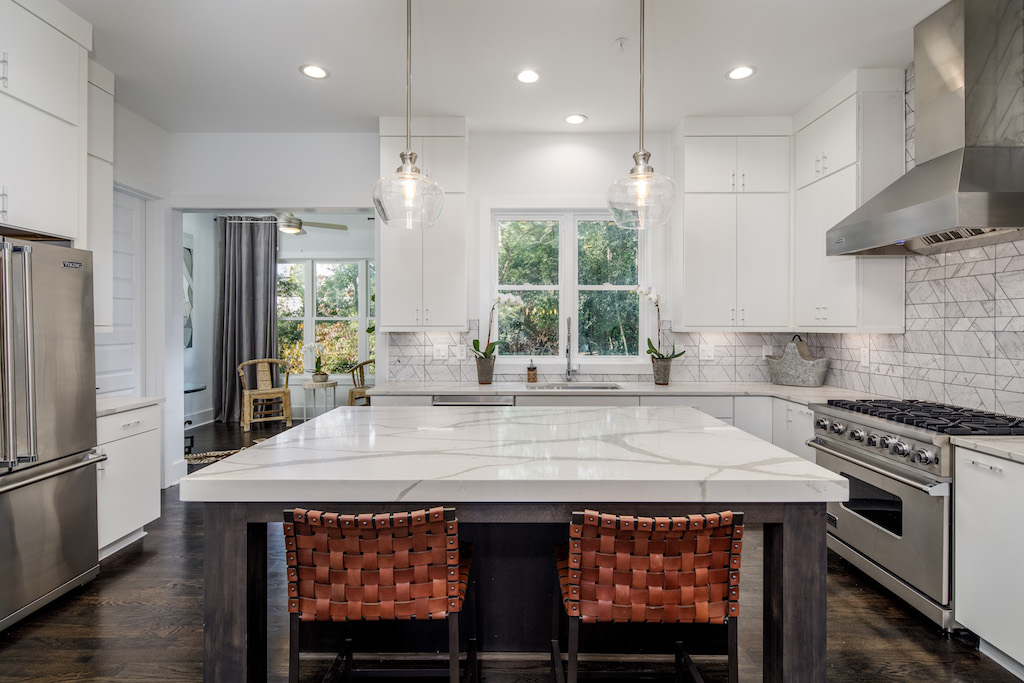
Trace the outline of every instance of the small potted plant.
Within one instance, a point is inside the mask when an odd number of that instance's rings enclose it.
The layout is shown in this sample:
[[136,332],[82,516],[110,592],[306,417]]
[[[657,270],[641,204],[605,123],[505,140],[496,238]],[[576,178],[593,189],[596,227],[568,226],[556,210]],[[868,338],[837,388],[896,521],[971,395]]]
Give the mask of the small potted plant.
[[318,383],[328,382],[328,373],[324,372],[322,368],[322,358],[325,352],[324,346],[320,343],[309,344],[308,350],[313,354],[314,360],[314,371],[312,374],[312,381]]
[[520,306],[524,303],[521,297],[508,294],[499,294],[492,305],[489,314],[487,339],[482,349],[479,339],[473,340],[473,346],[472,350],[476,358],[479,384],[491,384],[493,380],[493,373],[495,361],[495,353],[499,341],[491,341],[495,311],[502,304]]
[[651,356],[655,385],[666,385],[670,384],[671,365],[673,360],[685,354],[685,350],[676,352],[675,344],[673,343],[671,352],[665,354],[661,350],[662,332],[660,312],[660,296],[650,287],[637,286],[634,291],[642,297],[646,296],[648,300],[654,304],[656,309],[657,329],[657,345],[648,337],[647,342],[648,346],[647,353]]

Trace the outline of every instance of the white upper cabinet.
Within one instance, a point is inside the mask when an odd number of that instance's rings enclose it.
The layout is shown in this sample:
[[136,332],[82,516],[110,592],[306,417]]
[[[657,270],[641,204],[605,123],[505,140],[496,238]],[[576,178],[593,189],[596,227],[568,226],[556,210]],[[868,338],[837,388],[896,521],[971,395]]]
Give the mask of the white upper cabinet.
[[905,136],[901,71],[890,78],[874,77],[869,69],[862,82],[873,88],[834,98],[835,104],[796,133],[796,171],[797,185],[793,239],[794,322],[797,328],[848,330],[884,333],[899,333],[905,330],[905,265],[903,257],[826,256],[826,233],[881,188],[894,181],[903,172]]
[[[439,220],[434,226],[421,230],[408,230],[388,227],[378,220],[379,250],[377,307],[379,332],[468,329],[467,305],[468,285],[466,243],[466,138],[454,135],[413,136],[412,148],[419,156],[416,165],[441,186],[445,193],[444,206]],[[380,138],[380,162],[382,175],[392,174],[401,162],[399,154],[406,148],[405,136],[385,135]]]
[[795,137],[795,176],[797,188],[801,188],[817,180],[848,167],[858,161],[858,95],[853,95],[798,132]]
[[686,194],[684,198],[683,263],[683,297],[677,297],[681,304],[672,317],[686,328],[786,328],[789,324],[789,195],[783,193],[713,194]]
[[698,136],[686,138],[684,142],[684,186],[686,192],[789,192],[789,159],[790,139],[783,136],[754,136],[736,137]]
[[85,162],[79,148],[79,128],[66,121],[40,112],[28,104],[13,98],[0,95],[0,139],[2,146],[0,157],[0,222],[38,232],[74,238],[78,238],[80,173]]
[[0,91],[75,125],[80,124],[79,99],[80,71],[83,48],[73,40],[10,0],[1,0],[0,5],[0,75]]

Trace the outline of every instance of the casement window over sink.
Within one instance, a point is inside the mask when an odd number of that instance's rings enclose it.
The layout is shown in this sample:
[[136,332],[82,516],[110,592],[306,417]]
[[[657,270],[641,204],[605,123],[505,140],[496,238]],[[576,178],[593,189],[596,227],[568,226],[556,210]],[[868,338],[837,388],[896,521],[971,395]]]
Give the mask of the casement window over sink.
[[375,356],[375,335],[367,331],[375,322],[375,263],[368,259],[320,259],[282,260],[277,263],[277,306],[279,358],[289,361],[292,373],[312,372],[314,359],[308,348],[316,342],[325,350],[322,359],[324,373],[343,373],[360,361]]
[[[524,306],[500,306],[498,316],[499,353],[506,356],[553,357],[565,355],[567,318],[571,318],[574,356],[637,358],[641,352],[641,330],[646,329],[645,313],[635,290],[642,277],[644,238],[642,232],[619,228],[607,213],[533,212],[493,212],[492,293],[517,295],[523,299]],[[481,328],[486,329],[486,321],[481,321]]]

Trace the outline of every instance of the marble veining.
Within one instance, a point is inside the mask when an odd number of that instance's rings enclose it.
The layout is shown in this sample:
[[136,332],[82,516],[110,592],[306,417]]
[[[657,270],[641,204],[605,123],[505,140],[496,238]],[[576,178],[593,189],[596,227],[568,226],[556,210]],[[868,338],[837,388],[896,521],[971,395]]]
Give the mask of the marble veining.
[[848,494],[846,479],[689,407],[639,408],[499,408],[347,407],[334,410],[190,475],[181,481],[181,500],[196,501],[485,502],[813,502],[845,500]]

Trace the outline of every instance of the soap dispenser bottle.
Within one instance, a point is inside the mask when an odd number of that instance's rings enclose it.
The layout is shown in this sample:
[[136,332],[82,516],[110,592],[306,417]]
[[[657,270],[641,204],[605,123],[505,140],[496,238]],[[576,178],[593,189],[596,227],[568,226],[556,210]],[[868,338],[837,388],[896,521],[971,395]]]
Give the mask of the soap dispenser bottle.
[[536,383],[538,379],[537,368],[534,363],[532,358],[530,363],[527,367],[527,383]]

